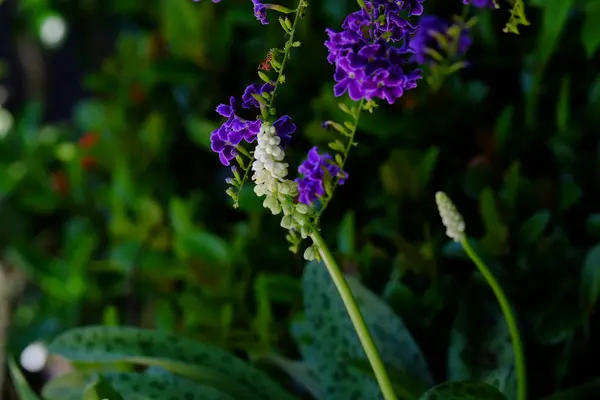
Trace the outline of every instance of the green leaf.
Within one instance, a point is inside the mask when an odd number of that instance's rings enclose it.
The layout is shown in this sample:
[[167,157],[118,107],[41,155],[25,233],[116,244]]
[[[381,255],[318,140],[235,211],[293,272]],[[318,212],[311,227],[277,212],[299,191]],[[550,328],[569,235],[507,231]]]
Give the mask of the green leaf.
[[174,55],[186,59],[198,61],[203,58],[206,46],[207,33],[210,28],[211,22],[214,18],[214,7],[204,3],[195,4],[186,0],[162,0],[161,5],[161,10],[159,14],[162,18],[161,25],[162,34]]
[[534,214],[523,223],[519,232],[519,237],[520,241],[527,245],[534,243],[538,240],[548,225],[551,215],[549,211],[543,210],[544,211],[539,211]]
[[16,390],[19,396],[20,400],[39,400],[39,398],[30,387],[28,383],[17,365],[11,357],[8,362],[10,373],[12,379]]
[[508,138],[510,137],[511,129],[510,130],[514,116],[514,106],[511,104],[503,109],[498,118],[495,125],[495,134],[499,153],[503,154],[507,147]]
[[480,199],[480,208],[484,225],[486,231],[486,235],[483,241],[487,249],[492,251],[496,254],[500,254],[507,250],[508,229],[504,224],[501,219],[494,193],[490,188],[486,188],[481,192]]
[[463,382],[447,382],[434,387],[429,390],[421,396],[419,400],[504,400],[507,398],[494,387],[481,382],[475,382],[465,381]]
[[559,188],[559,207],[560,211],[565,211],[575,204],[582,197],[582,192],[578,184],[569,178],[566,178],[561,181]]
[[150,151],[153,156],[157,156],[163,148],[165,134],[166,132],[166,124],[164,115],[158,112],[152,112],[145,121],[139,136],[140,139],[145,146]]
[[585,16],[581,32],[581,39],[588,58],[591,59],[600,46],[600,0],[588,0],[586,5],[584,14]]
[[214,234],[209,232],[194,229],[194,230],[178,236],[176,240],[175,247],[178,255],[184,258],[199,258],[209,264],[222,265],[230,265],[232,255],[225,240]]
[[561,33],[567,21],[569,13],[574,0],[546,0],[543,4],[544,9],[538,44],[540,63],[544,66],[548,61],[556,48]]
[[484,285],[467,287],[459,303],[459,307],[451,330],[448,354],[448,380],[453,381],[481,381],[493,386],[505,394],[507,398],[516,398],[516,382],[514,370],[514,353],[511,343],[510,335],[502,313],[494,297],[489,294],[489,288]]
[[570,104],[570,78],[567,76],[562,79],[559,96],[556,108],[556,120],[558,131],[558,136],[561,137],[566,136],[566,139],[568,139],[569,132],[569,128],[568,124],[569,120]]
[[597,302],[600,291],[600,244],[594,247],[588,252],[582,267],[580,286],[579,292],[582,303],[586,308],[593,308]]
[[335,140],[335,141],[329,143],[328,146],[332,149],[339,152],[344,153],[345,151],[345,147],[343,143],[339,140]]
[[341,253],[347,256],[352,256],[355,251],[355,221],[354,214],[352,211],[348,211],[340,224],[338,236],[338,244],[340,253]]
[[[324,391],[331,400],[346,400],[352,397],[369,398],[379,398],[381,392],[375,381],[367,374],[349,365],[352,360],[367,361],[351,321],[325,266],[321,263],[311,262],[305,266],[303,281],[306,322],[304,336],[309,335],[311,342],[309,354],[316,359],[306,360],[314,364],[318,375],[321,379]],[[433,381],[422,353],[403,322],[386,303],[359,283],[356,278],[348,277],[346,279],[355,297],[384,362],[422,382],[430,386]],[[298,341],[298,332],[293,332]]]
[[508,206],[513,210],[516,206],[517,201],[521,184],[521,169],[519,161],[514,161],[511,165],[506,172],[504,180],[504,187],[502,193],[503,199]]
[[122,396],[104,379],[101,376],[97,381],[89,384],[85,389],[83,395],[83,400],[102,400],[106,399],[111,400],[124,400]]
[[[43,390],[44,400],[81,400],[83,395],[85,400],[102,400],[106,398],[110,400],[117,400],[121,398],[135,400],[162,400],[170,398],[196,400],[233,400],[233,397],[213,388],[192,381],[188,379],[175,376],[169,373],[134,373],[79,371],[59,376],[47,383]],[[120,397],[109,396],[108,392],[109,388],[120,393]],[[105,382],[99,387],[97,386],[99,382]],[[99,397],[93,397],[96,392]]]
[[257,304],[257,313],[256,318],[260,335],[265,344],[270,343],[270,334],[272,330],[273,318],[271,304],[274,302],[291,304],[300,297],[300,288],[297,279],[284,275],[277,275],[260,273],[254,281],[254,291]]
[[73,329],[57,337],[49,346],[50,351],[71,360],[84,363],[105,363],[122,362],[150,366],[159,366],[173,373],[204,383],[236,398],[255,399],[292,400],[291,396],[264,374],[235,357],[222,350],[197,342],[165,333],[129,327],[110,327],[92,326]]
[[590,215],[589,215],[586,221],[587,229],[588,233],[592,236],[597,239],[600,239],[600,213],[595,213]]
[[433,146],[428,149],[421,161],[420,169],[421,175],[421,187],[424,188],[428,185],[430,181],[437,163],[441,150],[438,146]]
[[[395,393],[403,399],[410,400],[416,400],[426,391],[427,387],[420,381],[416,380],[404,371],[402,371],[389,365],[385,365],[386,369],[390,378]],[[351,365],[357,368],[375,378],[373,370],[369,362],[365,361],[351,360]]]
[[567,400],[592,398],[596,397],[600,390],[600,378],[582,385],[560,391],[549,396],[543,398],[543,400]]

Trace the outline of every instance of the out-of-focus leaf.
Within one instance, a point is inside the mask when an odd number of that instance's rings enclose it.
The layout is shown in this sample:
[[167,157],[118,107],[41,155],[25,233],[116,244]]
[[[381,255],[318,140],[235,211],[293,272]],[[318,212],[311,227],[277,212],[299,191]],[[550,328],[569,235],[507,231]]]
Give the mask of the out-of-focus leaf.
[[569,137],[569,129],[568,122],[569,124],[570,102],[570,90],[571,82],[570,77],[567,76],[562,79],[559,96],[556,108],[556,121],[558,129],[558,137],[565,138],[567,141]]
[[518,197],[520,185],[521,185],[520,167],[520,163],[516,161],[511,164],[511,165],[505,174],[504,182],[504,186],[502,194],[504,200],[508,206],[514,209],[516,205]]
[[218,128],[218,124],[206,120],[194,117],[189,117],[186,121],[186,129],[189,137],[197,144],[201,147],[208,150],[210,149],[210,133]]
[[596,213],[589,215],[586,221],[586,222],[588,233],[598,239],[600,239],[600,213]]
[[232,259],[232,255],[225,240],[214,234],[206,231],[197,230],[193,230],[177,236],[175,248],[179,256],[185,258],[197,258],[202,260],[209,264],[220,265],[229,265]]
[[428,185],[431,179],[439,157],[441,150],[439,147],[433,146],[428,149],[421,161],[420,169],[421,175],[421,187],[424,188]]
[[600,245],[597,245],[588,252],[582,267],[581,278],[579,292],[581,301],[584,306],[589,309],[594,307],[600,294]]
[[[43,395],[46,400],[81,400],[83,395],[83,400],[118,400],[122,398],[136,400],[163,400],[170,397],[193,400],[197,399],[218,400],[233,400],[232,396],[206,385],[199,384],[187,379],[175,376],[168,373],[159,374],[153,373],[149,374],[108,372],[97,373],[90,371],[85,372],[75,372],[63,375],[47,383],[43,391]],[[111,395],[106,385],[112,388],[112,392],[119,392],[120,396]],[[101,380],[97,381],[99,375]]]
[[483,240],[486,248],[498,254],[500,254],[507,250],[508,230],[501,219],[498,207],[494,193],[490,188],[487,188],[482,191],[480,199],[480,209],[486,232],[486,235]]
[[558,44],[559,37],[567,21],[569,13],[574,0],[546,0],[543,4],[544,9],[543,11],[542,20],[538,43],[540,62],[543,66],[547,63]]
[[549,396],[543,398],[543,400],[564,400],[579,399],[592,398],[597,395],[597,394],[600,389],[600,378],[582,385],[560,391]]
[[519,237],[520,241],[524,244],[528,244],[535,243],[540,237],[550,221],[551,215],[549,211],[543,210],[534,214],[524,222],[520,229],[519,233]]
[[214,18],[214,8],[211,3],[204,2],[196,3],[185,0],[161,0],[161,13],[158,15],[162,15],[161,31],[172,52],[179,57],[202,64],[205,62],[205,49],[207,45],[207,27]]
[[565,211],[575,204],[580,199],[582,195],[582,191],[578,184],[573,180],[567,177],[562,180],[559,187],[559,207],[561,211]]
[[591,59],[600,46],[600,1],[596,0],[588,0],[585,6],[584,21],[581,32],[581,39],[588,58]]
[[429,390],[420,397],[419,400],[488,400],[506,400],[506,397],[494,387],[481,382],[447,382],[437,386]]
[[[459,304],[459,309],[451,330],[448,357],[448,379],[452,381],[482,381],[495,387],[509,398],[514,398],[516,394],[516,376],[514,372],[514,354],[510,339],[510,335],[501,311],[492,296],[482,298],[482,293],[471,288],[463,297]],[[471,300],[477,296],[477,301]],[[482,290],[490,288],[484,286]]]
[[507,147],[509,136],[510,138],[511,127],[513,123],[514,113],[514,105],[510,105],[503,109],[498,118],[496,122],[495,131],[496,135],[496,141],[498,145],[498,150],[500,154],[504,154]]
[[49,346],[49,351],[76,362],[99,363],[127,362],[135,364],[160,366],[172,372],[200,382],[203,382],[236,398],[285,400],[293,398],[267,376],[235,357],[222,350],[197,342],[170,334],[129,327],[111,327],[91,326],[89,327],[73,329],[57,337]]
[[153,112],[147,118],[141,131],[139,136],[142,143],[146,146],[153,156],[158,155],[164,143],[164,138],[166,126],[165,125],[165,118],[161,113]]
[[[386,364],[386,370],[390,378],[395,393],[403,399],[410,400],[415,400],[419,399],[421,394],[425,392],[427,388],[423,383],[415,379],[407,373],[392,366]],[[353,360],[349,363],[354,367],[368,374],[373,378],[375,377],[372,367],[367,361],[357,360]]]
[[355,230],[354,213],[350,211],[343,218],[339,228],[338,235],[338,243],[339,249],[341,254],[348,256],[352,256],[355,251]]
[[[107,399],[112,400],[124,400],[122,396],[111,386],[112,385],[100,376],[97,381],[89,384],[85,389],[83,393],[83,400],[103,400]],[[137,395],[139,396],[139,391]]]
[[39,398],[31,388],[23,375],[21,371],[12,358],[7,361],[8,362],[10,373],[12,379],[16,390],[21,400],[39,400]]

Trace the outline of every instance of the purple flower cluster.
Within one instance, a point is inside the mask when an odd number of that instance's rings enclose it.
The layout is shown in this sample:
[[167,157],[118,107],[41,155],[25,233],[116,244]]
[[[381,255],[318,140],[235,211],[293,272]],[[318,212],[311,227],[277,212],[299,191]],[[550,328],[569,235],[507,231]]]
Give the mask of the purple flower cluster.
[[248,109],[257,108],[261,107],[260,106],[259,102],[251,95],[256,94],[261,95],[266,92],[267,93],[271,93],[274,89],[274,85],[271,83],[266,83],[262,84],[258,83],[255,83],[250,85],[246,88],[242,97],[242,107]]
[[[221,126],[211,133],[211,149],[219,154],[219,157],[222,164],[228,166],[230,162],[237,154],[235,147],[243,140],[249,143],[254,141],[260,129],[261,120],[247,121],[236,114],[237,108],[237,100],[231,95],[229,105],[221,104],[216,108],[216,112],[227,119]],[[273,92],[274,86],[269,83],[261,84],[256,83],[250,85],[246,88],[242,97],[242,107],[246,109],[259,108],[259,103],[251,94],[261,94],[265,92]]]
[[[260,130],[262,120],[246,120],[237,115],[237,100],[232,96],[230,99],[229,105],[221,104],[216,108],[216,112],[227,119],[221,126],[211,133],[211,149],[218,154],[223,165],[228,166],[230,162],[237,154],[235,146],[239,144],[244,140],[249,143],[254,142]],[[260,95],[266,92],[272,92],[274,89],[274,85],[270,83],[255,83],[250,85],[246,88],[242,97],[242,108],[249,109],[255,109],[260,107],[259,103],[251,94],[256,94]],[[281,146],[284,147],[288,145],[291,140],[291,135],[296,131],[296,126],[289,116],[284,115],[273,123],[281,139]]]
[[324,181],[327,173],[332,179],[341,174],[338,184],[343,185],[348,175],[339,168],[333,161],[331,156],[327,153],[321,154],[318,153],[318,149],[315,145],[308,153],[307,159],[299,166],[298,171],[304,177],[295,179],[298,185],[298,190],[299,194],[298,201],[305,204],[310,205],[317,199],[322,197],[325,193]]
[[470,4],[478,8],[496,8],[494,1],[495,0],[463,0],[464,5]]
[[[414,58],[417,63],[422,64],[433,61],[427,52],[427,49],[432,49],[439,52],[441,50],[438,42],[431,33],[437,32],[447,36],[447,29],[451,26],[448,21],[434,16],[423,16],[420,21],[418,32],[411,38],[410,46],[414,53]],[[456,52],[452,56],[458,56],[463,55],[467,51],[471,44],[471,40],[466,29],[462,29],[456,48]]]
[[263,25],[269,24],[269,22],[267,18],[267,7],[266,5],[261,3],[261,0],[252,0],[253,5],[254,15],[258,21],[259,20]]
[[422,4],[423,0],[370,0],[366,7],[347,16],[342,25],[343,29],[340,33],[327,28],[328,39],[325,44],[329,51],[328,62],[335,65],[336,70],[334,76],[336,83],[334,90],[335,96],[341,96],[347,91],[351,99],[355,101],[363,99],[370,100],[374,98],[385,99],[390,104],[403,95],[404,91],[415,88],[422,72],[417,69],[405,72],[404,68],[411,50],[409,46],[410,37],[418,29],[400,15],[407,12],[409,16],[422,14],[423,10]]

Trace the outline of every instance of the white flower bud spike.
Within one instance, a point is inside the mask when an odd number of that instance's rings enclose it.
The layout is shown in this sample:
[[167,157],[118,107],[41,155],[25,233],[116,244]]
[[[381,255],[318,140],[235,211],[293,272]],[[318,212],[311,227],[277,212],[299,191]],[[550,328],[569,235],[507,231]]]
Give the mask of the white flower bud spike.
[[456,242],[459,242],[465,238],[465,229],[466,227],[462,216],[458,211],[453,203],[445,193],[441,192],[436,192],[435,198],[439,213],[441,217],[443,225],[446,227],[446,232],[447,236]]

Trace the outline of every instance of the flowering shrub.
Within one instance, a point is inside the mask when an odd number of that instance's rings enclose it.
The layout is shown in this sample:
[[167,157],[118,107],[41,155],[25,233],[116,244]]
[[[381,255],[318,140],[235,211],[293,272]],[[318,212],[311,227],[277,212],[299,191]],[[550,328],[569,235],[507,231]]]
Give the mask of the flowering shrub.
[[[597,302],[598,222],[595,190],[597,157],[593,151],[598,98],[594,52],[600,45],[587,22],[581,29],[584,54],[574,41],[583,15],[593,15],[593,5],[528,3],[527,13],[536,23],[529,27],[523,1],[350,0],[314,2],[291,0],[282,5],[261,1],[162,1],[90,4],[74,13],[119,30],[114,54],[85,80],[87,98],[54,123],[55,101],[43,109],[36,101],[31,108],[10,103],[0,113],[1,148],[0,213],[6,221],[0,229],[0,290],[0,310],[15,311],[7,336],[10,354],[46,352],[70,361],[70,372],[47,381],[41,393],[46,400],[90,398],[198,399],[514,399],[541,398],[565,387],[563,398],[593,396],[596,384],[578,386],[600,373],[585,363],[596,348],[593,313]],[[15,362],[8,363],[14,384],[4,385],[9,396],[35,400]],[[64,5],[50,1],[19,4],[19,23],[39,20],[39,8]],[[43,80],[64,88],[69,82],[61,76]],[[0,327],[6,326],[6,313],[0,313]],[[524,34],[517,39],[501,31],[505,31]]]

